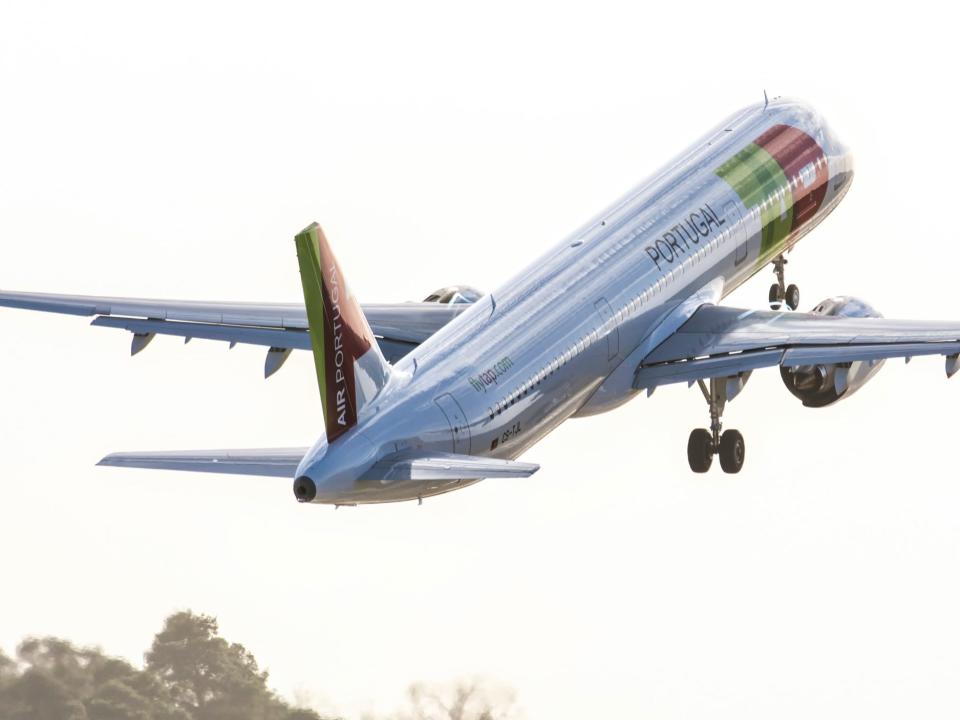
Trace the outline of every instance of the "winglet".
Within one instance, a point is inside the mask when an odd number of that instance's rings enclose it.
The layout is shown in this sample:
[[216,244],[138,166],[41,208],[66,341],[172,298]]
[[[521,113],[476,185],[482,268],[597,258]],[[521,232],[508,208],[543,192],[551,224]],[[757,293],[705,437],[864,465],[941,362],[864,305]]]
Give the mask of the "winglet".
[[320,226],[314,222],[297,235],[295,239],[316,371],[322,402],[328,442],[332,442],[357,424],[359,414],[386,384],[390,371],[358,302],[349,291],[339,265]]

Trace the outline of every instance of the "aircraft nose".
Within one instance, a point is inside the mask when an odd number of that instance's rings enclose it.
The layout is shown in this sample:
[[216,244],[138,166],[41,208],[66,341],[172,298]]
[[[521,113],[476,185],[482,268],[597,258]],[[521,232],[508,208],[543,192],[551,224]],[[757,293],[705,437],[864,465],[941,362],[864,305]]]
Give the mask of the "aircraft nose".
[[823,148],[837,174],[842,173],[852,175],[854,168],[854,161],[853,154],[849,146],[839,138],[832,128],[824,125],[824,139]]
[[855,165],[854,156],[851,150],[844,145],[843,152],[843,163],[847,172],[852,177],[855,170]]
[[831,184],[834,193],[838,193],[847,189],[855,174],[855,170],[854,155],[846,145],[839,144],[835,152],[831,165],[832,174]]
[[831,155],[835,157],[844,171],[852,172],[853,168],[853,154],[849,146],[831,133],[831,140],[829,150]]

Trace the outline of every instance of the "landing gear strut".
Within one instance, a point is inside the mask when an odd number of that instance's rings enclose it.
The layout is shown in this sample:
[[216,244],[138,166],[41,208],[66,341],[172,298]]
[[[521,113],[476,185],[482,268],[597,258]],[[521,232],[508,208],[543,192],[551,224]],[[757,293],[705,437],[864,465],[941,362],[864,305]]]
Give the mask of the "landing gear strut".
[[785,287],[784,270],[785,266],[788,262],[782,254],[776,257],[773,261],[774,269],[778,282],[771,285],[769,292],[769,304],[772,309],[779,309],[781,305],[784,301],[791,310],[796,310],[799,305],[800,299],[799,287],[793,283]]
[[728,430],[721,433],[721,417],[728,398],[728,378],[715,378],[709,380],[709,388],[703,380],[697,381],[710,409],[711,426],[709,430],[701,428],[695,429],[690,434],[687,448],[689,466],[696,473],[706,473],[711,466],[714,455],[719,455],[722,469],[728,473],[738,473],[743,465],[745,457],[745,444],[742,434],[736,430]]

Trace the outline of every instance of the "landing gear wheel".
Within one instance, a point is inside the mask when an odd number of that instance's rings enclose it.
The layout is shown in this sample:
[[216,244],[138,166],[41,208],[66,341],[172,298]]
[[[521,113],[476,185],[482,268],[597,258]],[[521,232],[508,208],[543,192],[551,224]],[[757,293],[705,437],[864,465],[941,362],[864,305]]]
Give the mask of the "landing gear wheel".
[[772,262],[777,282],[771,286],[769,293],[769,301],[771,309],[779,309],[785,300],[790,310],[795,310],[799,304],[799,290],[796,285],[785,286],[785,266],[788,262],[782,253],[772,260]]
[[722,416],[724,408],[729,399],[731,381],[738,381],[740,389],[749,376],[748,372],[731,377],[710,378],[707,382],[700,378],[696,381],[709,407],[710,415],[710,429],[696,429],[691,432],[688,441],[688,460],[691,470],[697,473],[705,473],[711,467],[713,456],[719,454],[721,467],[727,473],[736,473],[741,470],[745,457],[745,445],[743,437],[738,430],[729,430],[722,432]]
[[770,286],[769,295],[768,294],[770,309],[779,309],[782,301],[779,285],[775,283]]
[[727,430],[721,434],[719,453],[721,466],[724,472],[729,473],[738,473],[741,469],[743,465],[745,457],[745,445],[743,437],[739,431],[735,430]]
[[708,471],[711,466],[713,457],[712,437],[709,430],[699,428],[693,430],[689,435],[687,451],[689,464],[692,471],[698,473],[704,473]]
[[787,287],[785,300],[788,307],[792,310],[796,310],[800,303],[800,292],[798,286],[794,284],[792,284]]

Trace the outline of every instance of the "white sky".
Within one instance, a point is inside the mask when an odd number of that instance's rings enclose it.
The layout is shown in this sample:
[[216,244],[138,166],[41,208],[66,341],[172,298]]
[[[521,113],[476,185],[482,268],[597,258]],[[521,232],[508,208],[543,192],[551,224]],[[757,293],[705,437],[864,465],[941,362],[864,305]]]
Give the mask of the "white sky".
[[[725,417],[746,435],[748,461],[740,476],[690,474],[684,457],[687,433],[708,420],[699,391],[672,386],[605,416],[569,422],[524,457],[543,466],[534,479],[494,481],[424,503],[344,510],[298,506],[286,481],[93,468],[98,458],[113,450],[306,445],[322,430],[320,406],[309,357],[299,352],[271,381],[262,381],[263,350],[161,338],[131,361],[127,333],[88,328],[84,319],[2,310],[0,354],[0,645],[9,653],[25,634],[57,634],[138,660],[166,614],[181,607],[216,614],[225,635],[251,648],[283,695],[304,691],[348,716],[396,707],[407,683],[482,674],[515,686],[529,718],[638,717],[676,718],[955,717],[960,709],[960,492],[955,425],[960,385],[946,382],[939,358],[889,364],[856,398],[826,410],[806,410],[786,391],[775,371],[758,372]],[[4,3],[0,20],[0,288],[220,300],[299,300],[293,234],[315,219],[323,224],[355,292],[364,301],[418,300],[441,285],[464,282],[491,290],[727,115],[768,93],[801,96],[820,109],[857,156],[857,177],[847,200],[790,258],[788,279],[801,285],[803,309],[834,293],[861,295],[890,317],[958,319],[956,24],[936,3],[866,9],[837,3],[561,4],[277,3],[257,9],[230,3]],[[727,301],[762,308],[773,275],[765,271]]]

